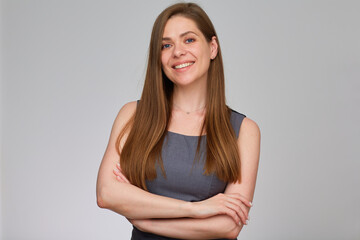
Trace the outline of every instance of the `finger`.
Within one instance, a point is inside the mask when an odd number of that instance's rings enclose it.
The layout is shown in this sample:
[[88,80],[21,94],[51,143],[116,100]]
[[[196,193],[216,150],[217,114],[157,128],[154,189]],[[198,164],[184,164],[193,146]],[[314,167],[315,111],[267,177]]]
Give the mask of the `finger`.
[[245,214],[246,220],[250,220],[249,211],[249,207],[248,209],[245,205],[241,204],[240,207],[243,213]]
[[121,174],[117,169],[113,169],[113,173],[117,176],[120,176]]
[[113,171],[116,175],[121,177],[124,178],[124,176],[122,172],[118,169],[113,169]]
[[120,173],[122,178],[123,178],[126,183],[131,183],[129,181],[123,173],[121,169]]
[[125,183],[123,179],[119,176],[116,176],[116,179],[120,182]]
[[231,208],[235,211],[236,211],[239,216],[244,224],[247,224],[246,220],[249,220],[249,216],[248,214],[249,210],[240,199],[233,196],[225,195],[224,195],[226,198],[226,202],[227,200],[229,205],[226,205]]
[[250,201],[245,197],[240,194],[236,193],[228,193],[230,194],[225,194],[227,195],[240,200],[246,205],[249,207],[252,207],[253,205],[251,201]]
[[123,175],[122,176],[123,178],[126,183],[130,183],[128,179]]
[[122,179],[121,175],[118,171],[114,169],[113,172],[114,173],[117,180],[121,182],[125,182],[124,183],[126,182]]
[[225,193],[225,195],[229,195],[233,196],[237,198],[239,198],[243,200],[245,200],[249,202],[251,201],[249,200],[248,199],[248,198],[243,195],[239,193]]
[[118,164],[117,162],[116,166],[119,171],[122,175],[121,177],[125,180],[123,181],[126,181],[128,183],[130,183],[123,173],[119,162]]
[[249,219],[248,213],[248,209],[246,207],[243,203],[243,202],[237,199],[229,197],[230,198],[226,199],[234,205],[240,208],[236,208],[243,212],[247,220],[248,219]]
[[117,180],[119,180],[121,182],[125,183],[129,183],[129,182],[123,174],[116,169],[114,169],[113,172],[116,176]]
[[119,177],[121,178],[124,183],[129,183],[127,179],[121,174]]
[[242,195],[238,193],[226,193],[228,194],[224,194],[230,196],[237,199],[241,200],[246,206],[251,207],[253,206],[252,202],[247,199],[247,198]]
[[230,208],[225,207],[222,214],[225,214],[231,217],[237,225],[240,225],[241,221],[239,220],[241,220],[236,212]]
[[120,163],[117,163],[116,165],[117,169],[119,169],[121,171]]
[[246,216],[240,207],[240,206],[230,203],[232,202],[228,202],[226,203],[226,207],[227,207],[233,210],[237,215],[240,220],[241,218],[241,221],[245,226],[247,218]]

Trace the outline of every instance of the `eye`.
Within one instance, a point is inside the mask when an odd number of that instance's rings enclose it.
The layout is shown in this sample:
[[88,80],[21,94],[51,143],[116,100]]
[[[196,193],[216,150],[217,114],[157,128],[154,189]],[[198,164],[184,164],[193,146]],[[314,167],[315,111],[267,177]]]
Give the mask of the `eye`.
[[162,47],[162,49],[165,49],[170,47],[172,45],[168,44],[163,44]]
[[192,38],[188,38],[188,40],[187,38],[185,42],[187,43],[191,43],[195,41],[196,40]]

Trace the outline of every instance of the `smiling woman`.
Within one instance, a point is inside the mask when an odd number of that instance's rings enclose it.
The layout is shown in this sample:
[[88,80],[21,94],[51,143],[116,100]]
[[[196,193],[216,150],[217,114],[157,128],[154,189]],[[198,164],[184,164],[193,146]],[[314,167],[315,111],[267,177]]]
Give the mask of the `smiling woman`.
[[207,40],[197,27],[194,21],[180,15],[178,16],[172,16],[165,25],[161,56],[162,66],[165,75],[176,85],[175,89],[183,87],[192,87],[192,84],[202,85],[204,90],[206,87],[207,75],[210,63],[209,59],[212,59],[216,57],[218,45],[215,36],[213,36],[209,43]]
[[260,132],[256,123],[244,115],[233,110],[226,105],[225,94],[224,73],[220,46],[216,32],[208,16],[198,5],[191,3],[179,3],[169,7],[162,12],[155,21],[151,37],[146,77],[141,99],[124,105],[115,120],[108,145],[99,170],[97,186],[97,202],[100,207],[109,209],[126,217],[133,226],[132,239],[236,239],[243,226],[249,222],[248,214],[253,198],[258,166],[260,146]]

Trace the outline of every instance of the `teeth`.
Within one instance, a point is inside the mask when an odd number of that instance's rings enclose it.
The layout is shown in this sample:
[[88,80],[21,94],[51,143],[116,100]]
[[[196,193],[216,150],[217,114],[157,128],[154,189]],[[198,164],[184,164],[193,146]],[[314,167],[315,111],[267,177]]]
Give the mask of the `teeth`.
[[186,67],[191,65],[194,63],[185,63],[175,66],[175,69],[178,69]]

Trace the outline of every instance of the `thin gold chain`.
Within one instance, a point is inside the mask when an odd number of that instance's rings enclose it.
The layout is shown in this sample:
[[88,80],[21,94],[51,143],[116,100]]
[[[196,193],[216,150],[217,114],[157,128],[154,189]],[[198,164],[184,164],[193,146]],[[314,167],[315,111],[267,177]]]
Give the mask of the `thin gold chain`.
[[191,111],[186,111],[184,110],[176,104],[174,102],[173,105],[183,112],[186,112],[184,113],[188,114],[199,111],[205,108],[205,105],[195,110]]

